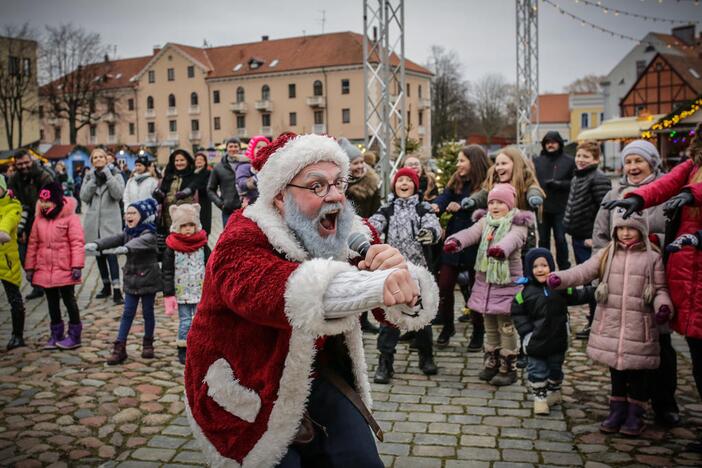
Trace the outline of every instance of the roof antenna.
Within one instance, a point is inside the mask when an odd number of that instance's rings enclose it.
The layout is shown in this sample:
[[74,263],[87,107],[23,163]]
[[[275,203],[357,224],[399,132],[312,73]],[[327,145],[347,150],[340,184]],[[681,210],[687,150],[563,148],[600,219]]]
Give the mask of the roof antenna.
[[321,20],[320,20],[322,29],[322,33],[323,35],[325,31],[326,15],[326,10],[321,10]]

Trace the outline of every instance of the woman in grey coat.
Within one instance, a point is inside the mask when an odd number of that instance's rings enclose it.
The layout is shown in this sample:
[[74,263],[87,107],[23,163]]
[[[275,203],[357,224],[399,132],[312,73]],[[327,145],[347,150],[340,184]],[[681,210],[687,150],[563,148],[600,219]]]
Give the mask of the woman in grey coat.
[[[120,205],[125,187],[124,179],[117,168],[108,164],[107,153],[101,148],[97,148],[92,151],[90,158],[93,170],[87,172],[80,191],[80,198],[87,206],[83,223],[86,243],[95,241],[100,238],[111,236],[122,232],[122,212]],[[116,255],[100,255],[96,258],[104,288],[95,298],[105,298],[110,296],[112,290],[114,304],[123,304],[118,261]]]

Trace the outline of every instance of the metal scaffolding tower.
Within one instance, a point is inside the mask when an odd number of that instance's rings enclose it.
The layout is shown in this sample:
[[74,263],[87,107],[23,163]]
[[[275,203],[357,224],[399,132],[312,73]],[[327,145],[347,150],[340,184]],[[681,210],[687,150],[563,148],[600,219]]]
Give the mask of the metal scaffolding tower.
[[404,0],[364,0],[364,71],[365,101],[364,110],[365,128],[364,135],[366,148],[377,151],[381,173],[383,197],[389,192],[390,179],[405,155],[406,129],[405,125],[406,107],[405,61],[404,46]]
[[516,35],[517,57],[517,94],[518,104],[517,127],[517,144],[524,150],[537,143],[538,137],[539,114],[538,103],[539,82],[538,63],[538,0],[516,0]]

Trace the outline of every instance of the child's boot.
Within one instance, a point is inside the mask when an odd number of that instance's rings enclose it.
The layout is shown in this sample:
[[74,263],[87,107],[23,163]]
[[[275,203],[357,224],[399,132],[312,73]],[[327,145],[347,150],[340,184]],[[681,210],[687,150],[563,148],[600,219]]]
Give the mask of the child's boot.
[[113,289],[113,303],[116,305],[120,305],[124,304],[124,300],[120,289],[116,287],[114,288]]
[[485,332],[483,319],[482,315],[474,311],[471,315],[472,326],[472,331],[469,343],[467,347],[467,352],[478,352],[483,349],[484,340],[484,336]]
[[73,324],[69,322],[68,327],[68,331],[66,337],[62,340],[57,342],[56,345],[59,348],[65,350],[74,349],[80,347],[81,343],[82,323]]
[[484,381],[489,381],[496,376],[499,370],[499,348],[492,351],[486,351],[484,355],[484,366],[483,370],[479,373],[478,378]]
[[506,356],[500,355],[499,358],[499,372],[490,380],[490,384],[496,386],[505,386],[513,384],[516,380],[516,372],[515,365],[516,355],[511,354]]
[[142,352],[141,357],[147,359],[151,359],[155,358],[155,352],[153,343],[154,339],[153,337],[146,337],[146,335],[143,339]]
[[177,348],[178,354],[178,359],[181,364],[185,365],[186,361],[186,347],[182,346],[178,346]]
[[106,361],[108,365],[115,365],[120,364],[127,359],[126,342],[122,341],[115,341],[111,355]]
[[556,381],[549,379],[547,385],[547,399],[549,407],[560,405],[562,402],[561,387],[562,381]]
[[547,398],[547,382],[544,381],[540,382],[532,382],[531,385],[534,401],[534,415],[549,415],[550,410]]
[[438,369],[433,359],[433,355],[430,353],[424,353],[420,351],[419,354],[419,367],[422,372],[426,375],[435,375],[438,373]]
[[7,344],[6,349],[8,351],[16,348],[25,346],[23,335],[25,319],[25,310],[23,306],[15,307],[11,310],[12,328],[12,333],[10,339]]
[[98,299],[108,298],[111,294],[111,287],[110,283],[106,282],[103,282],[103,286],[102,290],[94,296]]
[[44,347],[45,350],[53,350],[58,348],[57,343],[65,339],[64,333],[65,329],[63,320],[58,323],[50,325],[50,330],[51,334],[49,339]]
[[610,412],[607,418],[600,424],[600,431],[607,433],[614,433],[619,431],[627,416],[627,408],[628,406],[625,397],[610,397]]
[[374,378],[374,382],[380,384],[385,384],[389,383],[394,373],[393,364],[394,358],[393,354],[389,353],[381,353],[379,357],[379,361],[378,366],[376,370]]
[[643,419],[645,412],[645,404],[646,403],[629,398],[628,401],[628,409],[626,418],[619,431],[622,434],[635,437],[641,435],[645,429],[646,426]]

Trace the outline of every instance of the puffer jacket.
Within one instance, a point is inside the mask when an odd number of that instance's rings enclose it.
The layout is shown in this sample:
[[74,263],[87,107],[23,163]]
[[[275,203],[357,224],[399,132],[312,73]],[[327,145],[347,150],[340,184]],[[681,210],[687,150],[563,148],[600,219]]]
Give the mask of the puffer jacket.
[[28,243],[25,269],[34,271],[32,284],[45,288],[50,288],[80,284],[82,279],[74,280],[71,275],[73,267],[83,269],[85,256],[84,248],[85,244],[83,232],[79,217],[74,213],[78,202],[72,197],[64,197],[64,205],[60,213],[53,219],[46,218],[42,215],[37,204],[36,211],[36,216]]
[[134,174],[127,180],[123,197],[123,205],[126,212],[126,209],[131,203],[148,198],[151,198],[153,193],[158,186],[158,181],[148,173],[141,174]]
[[[533,160],[537,178],[539,183],[546,193],[546,197],[543,207],[544,212],[552,214],[557,213],[562,213],[565,211],[569,193],[571,181],[576,167],[575,166],[574,158],[564,152],[564,143],[559,133],[555,131],[549,131],[544,137],[542,141],[542,151],[540,155]],[[545,149],[545,140],[555,140],[560,142],[560,150],[554,153],[548,153]]]
[[20,286],[22,281],[21,272],[21,265],[19,254],[17,239],[17,232],[22,210],[22,206],[20,202],[7,194],[0,199],[0,231],[9,235],[10,239],[8,242],[0,243],[0,279],[11,283]]
[[[535,217],[532,212],[520,210],[513,217],[511,230],[497,243],[490,242],[487,247],[500,247],[507,256],[512,283],[504,285],[487,284],[485,272],[476,271],[475,282],[468,303],[470,309],[478,312],[488,314],[509,315],[511,311],[511,304],[520,287],[516,282],[521,275],[523,270],[522,266],[521,249],[527,238],[529,226],[535,224]],[[473,217],[475,222],[472,226],[453,235],[448,238],[458,240],[463,248],[480,243],[486,220],[486,210],[477,210]]]
[[138,236],[133,238],[129,236],[125,232],[95,241],[100,251],[117,247],[122,245],[128,248],[127,259],[123,269],[123,288],[126,293],[134,295],[142,295],[160,292],[163,288],[160,268],[158,262],[158,254],[157,237],[155,233],[145,230]]
[[358,215],[364,218],[368,218],[374,214],[381,205],[380,186],[380,179],[376,172],[371,167],[366,167],[366,172],[362,177],[355,179],[350,179],[346,193],[346,197],[352,202]]
[[[598,303],[591,329],[587,350],[588,357],[618,370],[641,369],[655,369],[659,367],[660,361],[659,332],[654,319],[654,312],[665,304],[673,311],[673,305],[669,297],[662,257],[658,252],[647,250],[644,241],[628,247],[618,243],[614,251],[614,256],[611,260],[611,269],[608,284],[608,294],[606,302]],[[610,249],[602,249],[585,262],[568,270],[557,272],[561,282],[559,289],[590,283],[598,277],[602,256]],[[646,283],[646,273],[653,264],[653,304],[645,304],[642,296]]]
[[[612,211],[600,206],[595,219],[592,235],[592,244],[593,253],[607,245],[611,241]],[[666,219],[663,213],[663,205],[651,207],[644,211],[648,219],[649,232],[655,234],[659,240],[658,247],[663,247],[663,240],[665,235],[666,225]],[[637,188],[653,182],[663,176],[660,172],[656,172],[643,181],[639,184],[631,184],[626,175],[621,176],[617,187],[611,189],[603,198],[601,203],[616,199],[621,199],[625,191],[631,191]]]
[[[241,207],[241,200],[238,193],[236,182],[236,174],[235,170],[228,161],[226,155],[214,168],[211,172],[207,188],[207,192],[210,200],[225,214],[230,214]],[[234,163],[237,167],[241,162]]]
[[564,217],[564,223],[566,232],[576,239],[590,239],[593,234],[593,226],[603,198],[612,188],[611,182],[607,176],[599,170],[598,166],[594,164],[582,169],[576,169],[572,180]]
[[120,206],[123,196],[125,186],[123,177],[117,169],[106,166],[100,171],[103,175],[97,177],[105,177],[105,181],[99,184],[94,170],[87,173],[80,190],[80,199],[88,205],[83,221],[85,238],[85,242],[93,242],[100,238],[118,234],[122,231],[122,210]]
[[[672,300],[676,307],[676,314],[673,320],[673,329],[684,336],[693,338],[702,339],[702,251],[691,247],[686,247],[676,253],[670,254],[667,260],[666,271]],[[694,206],[685,206],[681,209],[677,224],[673,230],[675,237],[685,234],[693,234],[702,229],[702,173],[702,165],[695,165],[691,159],[675,167],[671,172],[657,180],[625,195],[625,198],[635,195],[642,197],[645,209],[660,205],[683,190],[689,191],[694,197]]]

